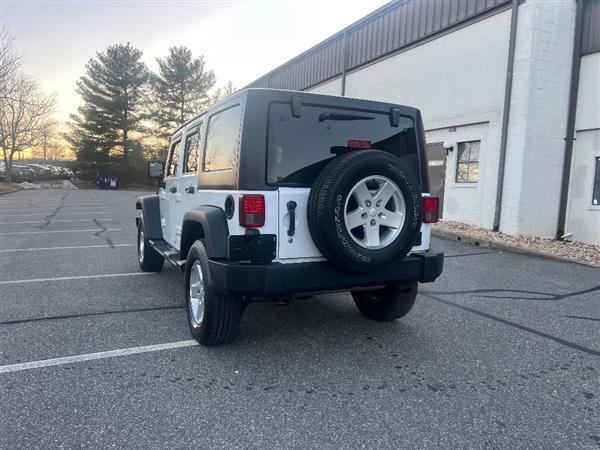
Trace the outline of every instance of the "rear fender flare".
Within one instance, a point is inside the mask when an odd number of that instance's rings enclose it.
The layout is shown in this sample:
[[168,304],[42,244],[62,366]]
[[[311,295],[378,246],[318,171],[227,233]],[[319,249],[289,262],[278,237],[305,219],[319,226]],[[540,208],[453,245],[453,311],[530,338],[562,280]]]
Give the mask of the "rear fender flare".
[[181,239],[180,244],[180,257],[183,259],[187,258],[189,250],[195,241],[199,239],[203,240],[209,258],[214,259],[226,259],[228,256],[228,240],[229,234],[225,210],[215,206],[205,205],[186,212],[183,218]]

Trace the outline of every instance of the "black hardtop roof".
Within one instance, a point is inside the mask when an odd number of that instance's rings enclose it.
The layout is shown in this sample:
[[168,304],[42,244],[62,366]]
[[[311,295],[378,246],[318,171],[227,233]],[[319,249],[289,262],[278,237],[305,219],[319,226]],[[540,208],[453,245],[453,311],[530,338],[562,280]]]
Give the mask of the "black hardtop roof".
[[207,108],[192,118],[183,123],[173,134],[175,135],[190,123],[211,110],[218,109],[220,105],[227,103],[236,97],[246,95],[253,101],[263,101],[269,103],[275,101],[290,101],[292,97],[300,98],[302,103],[326,104],[333,107],[352,108],[368,109],[376,111],[388,111],[392,108],[398,109],[401,114],[415,116],[419,114],[419,109],[409,106],[371,100],[299,91],[265,88],[246,88],[236,92],[222,100]]

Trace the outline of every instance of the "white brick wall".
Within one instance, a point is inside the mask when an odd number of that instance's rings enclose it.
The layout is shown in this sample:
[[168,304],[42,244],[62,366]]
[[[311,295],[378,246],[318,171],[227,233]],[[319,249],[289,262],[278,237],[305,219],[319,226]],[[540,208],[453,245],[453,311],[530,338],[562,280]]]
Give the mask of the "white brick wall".
[[520,6],[519,13],[507,151],[507,160],[500,229],[510,233],[553,237],[556,231],[563,164],[571,64],[575,18],[575,0],[529,0]]
[[[462,221],[486,227],[492,226],[497,177],[498,158],[510,25],[510,10],[498,14],[362,69],[348,74],[346,84],[346,96],[366,98],[415,106],[421,110],[429,142],[441,141],[482,140],[480,163],[480,181],[476,186],[454,185],[456,151],[450,155],[447,165],[446,185],[444,204],[444,218]],[[471,124],[487,122],[484,126],[466,126]],[[455,132],[449,131],[449,127],[457,127]]]
[[308,90],[310,92],[321,94],[332,95],[341,95],[341,78],[338,78],[321,84],[315,87]]
[[566,228],[566,232],[573,233],[573,239],[595,244],[600,244],[600,205],[592,205],[592,192],[595,167],[595,158],[600,156],[600,52],[582,57],[576,121],[576,140],[574,146],[569,193],[569,201]]
[[[443,141],[481,140],[480,175],[478,185],[467,188],[454,183],[456,164],[456,152],[450,154],[447,164],[444,215],[446,219],[453,219],[491,228],[494,215],[511,12],[508,10],[426,43],[348,74],[346,82],[346,95],[410,105],[422,110],[428,142]],[[575,0],[528,0],[519,6],[516,50],[507,145],[507,159],[500,229],[505,232],[553,237],[556,232],[563,162],[575,18]],[[578,119],[578,126],[599,127],[598,73],[586,69],[582,71],[582,84],[596,87],[593,94],[580,95],[580,109],[584,111]],[[338,79],[316,87],[311,91],[339,95],[342,82]],[[600,61],[595,59],[586,65],[599,69]]]

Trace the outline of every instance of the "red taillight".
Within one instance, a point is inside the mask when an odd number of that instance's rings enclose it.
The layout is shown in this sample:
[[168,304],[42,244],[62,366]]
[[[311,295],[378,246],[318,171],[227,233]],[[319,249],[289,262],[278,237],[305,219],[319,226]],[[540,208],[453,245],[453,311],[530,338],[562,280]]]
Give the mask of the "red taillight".
[[368,149],[372,148],[372,144],[371,141],[365,140],[360,140],[352,139],[347,141],[347,147],[349,148]]
[[239,211],[240,225],[247,228],[256,228],[264,226],[265,220],[265,200],[263,195],[244,195],[240,197],[240,206]]
[[438,222],[439,206],[439,198],[434,196],[423,197],[423,223],[434,223]]

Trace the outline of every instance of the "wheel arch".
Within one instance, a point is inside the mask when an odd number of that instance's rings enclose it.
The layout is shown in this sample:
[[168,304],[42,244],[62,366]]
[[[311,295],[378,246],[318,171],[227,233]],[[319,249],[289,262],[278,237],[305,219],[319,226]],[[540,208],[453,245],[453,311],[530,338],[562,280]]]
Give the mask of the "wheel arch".
[[[136,200],[136,209],[141,210],[145,233],[149,239],[163,239],[160,218],[160,204],[158,195],[148,195],[146,196],[138,197]],[[136,225],[139,225],[139,216],[136,220]]]
[[188,253],[195,240],[202,239],[204,242],[208,256],[212,259],[226,259],[228,255],[228,241],[229,233],[225,211],[219,207],[207,205],[204,205],[192,210],[187,211],[183,218],[180,246],[180,257],[183,259],[187,258]]

